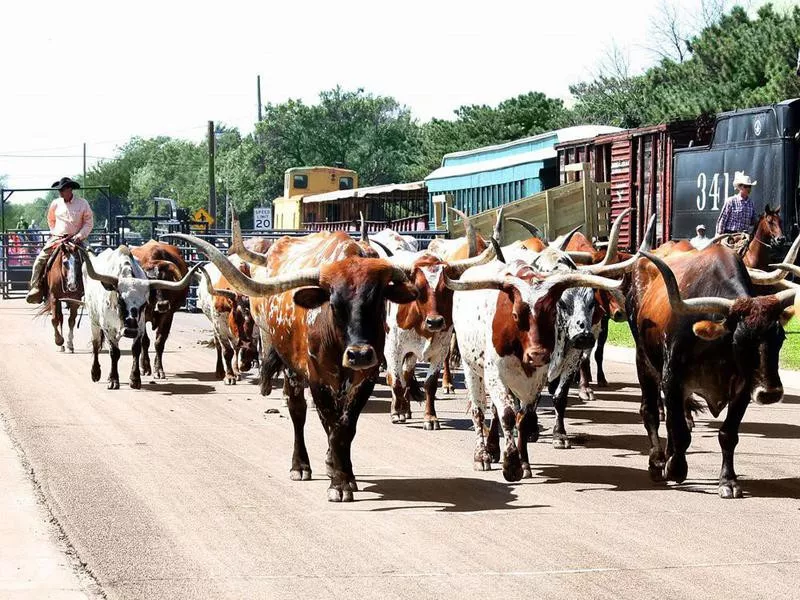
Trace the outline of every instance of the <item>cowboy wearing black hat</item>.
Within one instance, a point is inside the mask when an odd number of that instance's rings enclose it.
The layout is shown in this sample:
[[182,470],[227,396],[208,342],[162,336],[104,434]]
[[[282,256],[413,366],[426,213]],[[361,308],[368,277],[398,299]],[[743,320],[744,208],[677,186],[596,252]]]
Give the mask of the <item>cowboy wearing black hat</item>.
[[53,201],[48,209],[47,218],[51,234],[50,238],[35,260],[30,285],[30,290],[26,298],[27,302],[37,304],[43,300],[41,291],[42,277],[50,256],[57,243],[67,241],[78,244],[82,243],[88,236],[93,227],[93,211],[86,200],[75,195],[74,190],[80,189],[80,184],[68,177],[64,177],[52,184],[51,188],[59,191],[59,198]]

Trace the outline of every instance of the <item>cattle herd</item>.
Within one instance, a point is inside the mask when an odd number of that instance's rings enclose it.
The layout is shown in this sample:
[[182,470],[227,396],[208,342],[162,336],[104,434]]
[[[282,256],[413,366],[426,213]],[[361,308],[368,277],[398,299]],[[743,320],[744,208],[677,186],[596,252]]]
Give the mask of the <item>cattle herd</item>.
[[[119,389],[120,338],[132,339],[131,388],[141,388],[141,374],[164,378],[163,352],[175,311],[184,304],[191,279],[199,280],[198,305],[214,327],[217,378],[234,385],[242,373],[258,365],[262,394],[270,394],[274,377],[282,374],[283,392],[295,433],[290,474],[292,480],[311,480],[312,469],[304,439],[307,387],[328,439],[326,467],[329,501],[352,501],[358,488],[350,455],[358,418],[383,370],[392,393],[390,420],[401,425],[411,418],[412,400],[424,403],[423,429],[440,430],[435,403],[440,374],[445,392],[452,392],[451,362],[462,366],[475,434],[474,469],[487,470],[502,460],[502,473],[509,482],[532,476],[527,444],[538,439],[537,402],[546,386],[557,413],[552,437],[555,448],[570,447],[563,421],[570,385],[578,383],[580,397],[591,400],[589,353],[596,345],[597,383],[605,385],[601,358],[609,320],[628,321],[636,344],[636,364],[641,390],[641,415],[649,443],[649,473],[654,480],[684,482],[694,413],[704,403],[714,416],[729,408],[718,435],[723,456],[718,493],[725,499],[743,495],[733,467],[739,426],[750,400],[766,405],[781,400],[783,392],[777,366],[786,321],[793,313],[798,285],[786,280],[787,273],[797,274],[798,237],[783,262],[765,270],[748,267],[734,250],[715,242],[701,252],[674,241],[653,249],[652,219],[642,247],[633,255],[617,251],[617,241],[626,210],[614,223],[607,246],[600,249],[575,230],[548,242],[532,224],[521,221],[532,237],[501,247],[502,211],[491,239],[477,235],[463,214],[467,234],[461,239],[433,241],[427,250],[418,251],[415,240],[388,230],[354,239],[344,232],[321,232],[269,242],[257,238],[244,242],[235,217],[232,246],[226,254],[200,238],[182,234],[171,235],[196,249],[211,261],[188,268],[176,246],[154,240],[133,251],[124,246],[94,256],[80,248],[66,249],[59,273],[73,303],[82,296],[90,321],[93,352],[92,381],[101,379],[99,352],[105,341],[112,359],[107,388]],[[150,321],[155,337],[155,362],[151,368],[145,323]],[[416,363],[428,364],[422,383],[416,380]],[[660,442],[658,431],[661,420],[666,421],[666,448]],[[492,416],[490,426],[483,425],[487,393]],[[57,344],[62,346],[61,323],[53,313]],[[72,350],[72,318],[67,347]],[[81,262],[84,276],[75,280]]]

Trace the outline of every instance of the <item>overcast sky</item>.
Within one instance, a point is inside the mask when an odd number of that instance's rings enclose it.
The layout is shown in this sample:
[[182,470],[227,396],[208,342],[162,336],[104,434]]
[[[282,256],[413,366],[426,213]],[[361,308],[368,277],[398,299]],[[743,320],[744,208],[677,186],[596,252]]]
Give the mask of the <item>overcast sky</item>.
[[[256,117],[256,74],[261,74],[263,102],[279,102],[291,97],[313,102],[319,91],[339,85],[394,96],[423,121],[433,117],[448,118],[459,104],[494,103],[532,89],[569,100],[568,85],[591,77],[613,40],[629,53],[633,68],[643,68],[653,61],[648,33],[660,2],[636,0],[547,2],[424,1],[386,2],[341,0],[337,2],[276,1],[255,3],[232,0],[211,3],[139,0],[135,1],[4,1],[0,14],[3,31],[0,41],[0,175],[8,175],[7,187],[44,187],[63,176],[82,172],[82,142],[88,143],[89,164],[114,155],[116,148],[132,136],[168,135],[200,140],[209,119],[237,126],[246,134]],[[689,15],[696,13],[701,0],[679,0]],[[19,194],[13,197],[18,202],[36,197]]]

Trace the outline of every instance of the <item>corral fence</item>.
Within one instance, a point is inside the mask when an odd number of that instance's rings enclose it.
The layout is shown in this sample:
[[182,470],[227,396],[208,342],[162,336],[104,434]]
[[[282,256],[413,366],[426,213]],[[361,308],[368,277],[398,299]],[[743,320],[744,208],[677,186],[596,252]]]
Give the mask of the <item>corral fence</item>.
[[[28,291],[33,262],[49,237],[48,231],[22,230],[11,230],[0,234],[0,290],[4,300],[24,297]],[[114,248],[125,243],[133,247],[142,241],[119,229],[108,233],[102,230],[93,232],[88,239],[88,247],[95,255],[108,248]],[[165,225],[156,227],[154,231],[156,238],[179,247],[187,263],[191,266],[207,259],[193,247],[184,242],[168,237],[172,233],[187,233],[187,227]],[[225,229],[209,230],[205,228],[203,232],[191,231],[191,234],[207,241],[225,253],[230,248],[232,236],[231,230]],[[313,233],[307,230],[247,230],[243,232],[243,238],[258,237],[273,240],[286,236],[299,237]],[[416,238],[420,249],[426,249],[433,239],[446,236],[448,232],[444,230],[427,230],[402,233]],[[191,311],[196,311],[196,284],[192,284],[185,309]],[[346,232],[358,240],[360,232],[355,229]]]

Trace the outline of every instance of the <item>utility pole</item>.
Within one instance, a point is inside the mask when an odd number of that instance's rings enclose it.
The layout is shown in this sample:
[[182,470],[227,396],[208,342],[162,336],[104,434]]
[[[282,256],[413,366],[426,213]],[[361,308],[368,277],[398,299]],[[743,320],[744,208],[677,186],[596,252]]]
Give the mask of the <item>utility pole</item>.
[[208,211],[212,218],[216,220],[216,195],[215,158],[215,137],[214,122],[210,119],[208,122],[208,140],[209,162],[209,194]]
[[82,182],[84,186],[87,185],[86,172],[86,144],[84,141],[83,146],[83,182]]
[[260,75],[257,75],[257,97],[258,109],[257,114],[259,123],[262,119],[262,109],[261,92]]

